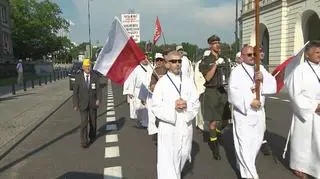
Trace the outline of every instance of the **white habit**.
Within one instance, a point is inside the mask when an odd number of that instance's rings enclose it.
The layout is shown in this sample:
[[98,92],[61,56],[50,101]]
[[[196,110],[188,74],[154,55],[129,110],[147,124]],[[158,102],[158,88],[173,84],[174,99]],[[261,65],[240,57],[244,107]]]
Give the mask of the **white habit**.
[[[187,102],[187,110],[180,112],[176,111],[175,106],[175,101],[179,99],[179,94],[167,75],[165,75],[158,81],[153,94],[152,103],[152,110],[156,116],[160,119],[158,131],[157,169],[158,179],[181,179],[181,172],[187,160],[191,161],[191,154],[193,131],[192,121],[197,114],[199,106],[198,94],[195,86],[191,79],[187,78],[182,78],[181,89],[181,98]],[[168,72],[167,74],[170,76],[173,82],[179,90],[181,76]]]
[[194,76],[194,73],[191,61],[189,60],[187,56],[184,56],[180,59],[182,59],[181,67],[181,71],[183,76],[188,78],[192,80],[193,80]]
[[[199,64],[200,64],[202,60],[199,60],[195,65],[194,79],[195,83],[198,93],[199,97],[205,90],[205,85],[204,87],[205,82],[206,82],[204,77],[200,71],[199,70]],[[204,123],[203,116],[201,110],[201,106],[200,104],[198,115],[197,113],[196,120],[196,126],[197,126],[202,130],[204,130]]]
[[[315,74],[307,62],[306,62],[299,65],[294,71],[291,77],[286,80],[286,86],[288,89],[294,110],[291,129],[290,164],[290,168],[310,175],[318,179],[320,178],[320,118],[319,113],[314,112],[320,102],[320,83]],[[311,62],[310,64],[320,78],[320,66]]]
[[[124,94],[131,95],[133,95],[133,97],[130,101],[130,118],[134,119],[138,119],[143,127],[147,127],[148,123],[148,111],[146,107],[141,101],[145,101],[146,103],[146,98],[148,95],[146,90],[144,90],[144,87],[149,85],[151,77],[152,71],[152,69],[150,65],[138,65],[130,75],[126,81],[124,86],[125,87],[124,92]],[[129,84],[126,84],[127,80]]]
[[[128,77],[124,83],[123,88],[123,95],[126,95],[127,97],[127,103],[129,103],[130,118],[132,119],[136,119],[137,117],[136,113],[134,108],[133,99],[132,99],[128,96],[132,93],[131,84],[132,82],[133,84],[133,71]],[[129,88],[130,86],[130,90]]]
[[[254,67],[243,63],[234,68],[231,73],[228,89],[228,100],[233,106],[234,121],[233,122],[233,132],[235,151],[236,151],[237,165],[240,171],[242,178],[252,178],[256,179],[259,178],[255,166],[255,161],[263,140],[264,133],[266,129],[264,105],[265,101],[265,94],[271,94],[276,93],[276,82],[273,76],[266,71],[264,67],[260,64],[260,70],[263,75],[263,83],[261,83],[261,90],[260,94],[261,108],[257,111],[251,108],[250,104],[255,98],[255,94],[250,90],[256,84],[250,79],[254,77]],[[244,67],[249,74],[249,76],[244,69]]]

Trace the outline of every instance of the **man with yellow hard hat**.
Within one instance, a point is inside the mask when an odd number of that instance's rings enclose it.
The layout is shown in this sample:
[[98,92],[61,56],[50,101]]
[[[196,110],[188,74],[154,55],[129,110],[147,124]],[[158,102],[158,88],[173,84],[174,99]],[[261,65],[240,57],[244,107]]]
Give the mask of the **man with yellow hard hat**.
[[[81,146],[86,149],[90,144],[92,144],[96,137],[96,128],[97,108],[100,106],[102,94],[99,81],[99,76],[91,71],[91,63],[90,59],[84,59],[82,65],[82,71],[75,76],[75,83],[73,91],[73,102],[74,110],[79,111],[81,117],[80,130],[80,134]],[[88,133],[88,122],[90,127],[89,130],[89,136]],[[89,142],[88,140],[89,137]]]

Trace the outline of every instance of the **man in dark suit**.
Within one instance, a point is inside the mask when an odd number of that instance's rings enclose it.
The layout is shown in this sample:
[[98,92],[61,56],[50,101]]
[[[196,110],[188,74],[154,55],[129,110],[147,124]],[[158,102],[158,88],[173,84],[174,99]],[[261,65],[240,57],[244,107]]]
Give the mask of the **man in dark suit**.
[[[95,73],[91,71],[91,63],[89,59],[84,59],[82,65],[82,71],[75,76],[75,82],[73,90],[73,100],[74,110],[80,111],[81,120],[80,127],[80,132],[81,146],[86,149],[95,139],[96,135],[96,128],[97,108],[100,106],[102,94],[99,81],[99,76]],[[89,137],[90,141],[88,143],[88,122],[90,127],[89,133]]]

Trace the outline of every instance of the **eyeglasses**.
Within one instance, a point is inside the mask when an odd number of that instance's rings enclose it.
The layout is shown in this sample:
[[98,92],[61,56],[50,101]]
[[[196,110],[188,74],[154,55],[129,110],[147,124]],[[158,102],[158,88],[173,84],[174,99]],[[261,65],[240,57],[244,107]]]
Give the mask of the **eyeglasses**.
[[169,60],[169,62],[173,63],[177,63],[177,62],[181,64],[182,62],[182,60],[180,59],[178,60]]
[[247,53],[249,54],[244,54],[249,57],[253,57],[257,55],[254,53]]
[[157,57],[156,61],[164,61],[164,59],[158,58]]

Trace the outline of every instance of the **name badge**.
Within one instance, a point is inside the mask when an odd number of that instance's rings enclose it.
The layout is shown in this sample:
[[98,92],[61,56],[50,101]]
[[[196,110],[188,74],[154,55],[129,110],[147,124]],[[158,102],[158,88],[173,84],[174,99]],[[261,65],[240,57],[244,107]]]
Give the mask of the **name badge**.
[[96,84],[94,83],[92,83],[91,86],[92,89],[96,89]]

